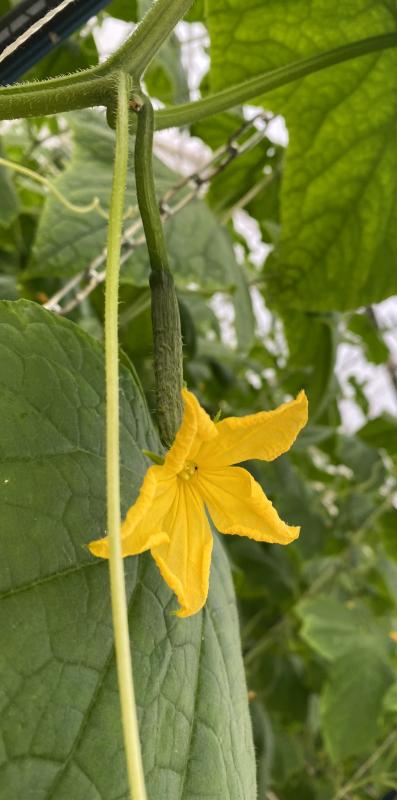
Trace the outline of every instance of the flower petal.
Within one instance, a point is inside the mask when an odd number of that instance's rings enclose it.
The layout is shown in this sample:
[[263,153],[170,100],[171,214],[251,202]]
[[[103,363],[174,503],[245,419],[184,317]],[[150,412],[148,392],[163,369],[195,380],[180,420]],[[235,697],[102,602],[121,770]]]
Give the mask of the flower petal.
[[247,470],[239,467],[229,467],[210,471],[198,469],[197,480],[200,493],[203,498],[212,519],[219,532],[227,534],[239,534],[259,541],[283,544],[288,544],[299,536],[300,528],[289,526],[280,519],[272,504],[265,495],[259,484],[255,481]]
[[205,603],[208,593],[210,565],[213,541],[209,524],[202,501],[197,492],[186,482],[180,480],[177,494],[164,522],[164,529],[169,533],[170,542],[152,548],[151,552],[164,579],[177,596],[181,606],[176,615],[186,617],[199,611]]
[[203,443],[217,436],[217,430],[215,425],[205,411],[200,405],[194,394],[186,389],[182,389],[182,396],[184,403],[184,412],[182,422],[172,446],[166,456],[164,467],[169,473],[174,475],[181,471],[188,460],[193,460],[197,451]]
[[[162,542],[168,541],[168,537],[162,527],[162,520],[166,515],[175,497],[177,484],[176,479],[167,475],[164,471],[162,466],[151,466],[147,471],[136,502],[131,506],[121,527],[122,547],[122,556],[136,555]],[[98,557],[109,558],[108,536],[92,542],[88,545],[91,552]]]
[[285,403],[273,411],[266,411],[243,417],[230,417],[215,424],[218,435],[215,440],[202,445],[196,459],[199,466],[209,470],[238,463],[250,459],[260,459],[268,461],[275,459],[290,448],[302,427],[306,424],[308,416],[308,402],[305,394],[302,390],[295,400]]

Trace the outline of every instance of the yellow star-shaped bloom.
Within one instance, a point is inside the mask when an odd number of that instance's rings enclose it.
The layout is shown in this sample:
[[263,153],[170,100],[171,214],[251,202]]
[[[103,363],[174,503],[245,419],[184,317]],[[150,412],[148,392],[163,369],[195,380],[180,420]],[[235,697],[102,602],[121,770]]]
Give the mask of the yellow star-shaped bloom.
[[[307,420],[307,399],[303,391],[295,399],[270,412],[262,412],[240,418],[233,417],[214,423],[190,391],[183,389],[182,393],[184,404],[184,414],[180,429],[162,465],[153,465],[147,471],[137,500],[129,510],[121,530],[123,556],[134,555],[150,549],[164,579],[177,596],[181,607],[177,615],[186,617],[198,612],[207,599],[212,545],[212,537],[205,507],[220,533],[243,535],[258,541],[287,544],[298,537],[301,528],[289,526],[281,520],[260,486],[247,470],[233,465],[248,459],[273,460],[289,449]],[[108,559],[108,542],[105,538],[89,543],[91,553]]]

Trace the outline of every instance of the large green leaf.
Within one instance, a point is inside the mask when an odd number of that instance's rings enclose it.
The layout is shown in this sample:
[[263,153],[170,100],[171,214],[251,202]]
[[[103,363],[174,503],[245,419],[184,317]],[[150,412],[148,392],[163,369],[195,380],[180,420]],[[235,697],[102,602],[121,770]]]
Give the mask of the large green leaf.
[[391,668],[373,648],[361,646],[345,654],[332,665],[330,677],[322,698],[322,717],[325,740],[332,759],[336,762],[346,759],[353,755],[370,753],[377,735],[377,720],[382,707],[382,701],[387,689],[393,681],[393,672]]
[[[1,584],[0,627],[2,634],[0,661],[1,748],[0,795],[5,798],[45,800],[128,800],[126,783],[111,623],[107,563],[91,558],[85,543],[104,532],[104,397],[102,348],[71,322],[59,319],[34,304],[24,301],[0,304],[1,404]],[[211,577],[210,598],[205,611],[185,621],[174,617],[175,601],[149,555],[125,560],[135,677],[148,792],[151,800],[185,800],[196,797],[255,800],[254,762],[233,590],[226,558],[217,542]],[[135,374],[123,366],[121,373],[121,427],[122,503],[124,512],[136,494],[146,466],[141,447],[159,447]]]
[[[379,300],[397,291],[395,263],[397,248],[397,209],[396,194],[397,154],[396,139],[397,55],[393,49],[350,61],[294,83],[266,98],[266,106],[285,115],[290,137],[282,190],[281,213],[282,232],[277,251],[268,263],[266,272],[270,293],[284,306],[305,310],[347,309]],[[394,2],[358,0],[343,4],[336,0],[269,0],[265,4],[257,0],[207,0],[212,62],[211,69],[212,88],[219,89],[271,68],[366,37],[396,30],[396,10]]]
[[[172,270],[179,288],[194,285],[207,291],[235,287],[233,247],[226,231],[220,227],[214,216],[203,201],[195,200],[170,219],[165,227]],[[60,207],[54,197],[49,197],[39,223],[34,250],[34,261],[26,274],[30,277],[49,276],[70,277],[86,267],[104,249],[106,238],[107,220],[95,212],[81,215]],[[98,196],[104,209],[108,208],[111,190],[114,135],[99,114],[84,112],[73,117],[74,145],[73,156],[67,168],[57,182],[57,188],[76,204],[85,205]],[[146,246],[142,245],[134,251],[122,270],[121,279],[137,286],[148,286],[149,265]],[[156,167],[157,187],[159,196],[178,181],[178,176],[158,161]],[[131,168],[127,188],[127,206],[137,209]]]
[[302,601],[297,607],[297,612],[302,621],[301,636],[308,644],[325,658],[334,661],[356,646],[367,646],[386,658],[390,649],[390,641],[388,637],[389,626],[386,621],[375,619],[368,609],[363,606],[348,606],[331,597],[319,595]]

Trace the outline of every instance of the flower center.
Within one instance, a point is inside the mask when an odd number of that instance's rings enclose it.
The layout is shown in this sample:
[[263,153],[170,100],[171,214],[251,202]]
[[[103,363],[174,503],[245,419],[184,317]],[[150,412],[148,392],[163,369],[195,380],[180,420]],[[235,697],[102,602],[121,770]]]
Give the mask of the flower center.
[[192,478],[197,470],[197,464],[196,464],[192,461],[187,461],[184,466],[182,470],[179,472],[179,477],[183,479],[184,480],[188,480]]

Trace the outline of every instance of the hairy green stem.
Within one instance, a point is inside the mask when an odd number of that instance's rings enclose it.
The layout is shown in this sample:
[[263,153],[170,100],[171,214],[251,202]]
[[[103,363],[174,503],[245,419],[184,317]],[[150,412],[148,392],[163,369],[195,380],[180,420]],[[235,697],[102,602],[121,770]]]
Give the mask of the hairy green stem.
[[116,93],[117,73],[103,77],[99,77],[78,82],[66,82],[61,85],[35,88],[29,83],[29,91],[20,91],[20,87],[15,87],[15,92],[8,91],[0,94],[0,119],[9,119],[24,118],[34,116],[43,116],[100,105],[108,105]]
[[229,109],[270,91],[281,87],[311,74],[352,59],[372,53],[392,48],[397,46],[397,33],[391,33],[372,37],[345,45],[283,66],[261,74],[229,88],[210,95],[200,100],[167,108],[155,113],[155,129],[162,129],[181,126],[193,123],[201,119]]
[[146,68],[165,40],[173,30],[176,24],[190,8],[194,0],[157,0],[148,11],[141,22],[122,46],[97,70],[98,74],[102,74],[114,69],[124,69],[132,74],[137,82]]
[[124,741],[131,800],[147,800],[141,753],[133,680],[128,623],[128,615],[120,534],[119,418],[118,314],[118,292],[120,253],[128,158],[128,105],[129,77],[120,73],[118,86],[115,160],[108,232],[105,305],[106,412],[107,470],[107,513],[109,548],[109,562],[113,624]]
[[[51,101],[56,97],[55,90],[77,86],[77,94],[80,95],[79,84],[95,81],[100,77],[108,76],[112,73],[121,69],[133,74],[137,82],[140,76],[163,42],[170,34],[179,20],[183,17],[195,0],[157,0],[131,35],[122,46],[102,64],[82,71],[34,82],[27,82],[0,87],[0,113],[3,107],[1,101],[6,98],[10,99],[20,95],[36,96],[42,92],[46,93],[51,92]],[[57,113],[58,108],[47,113]],[[32,114],[22,114],[18,116],[31,116]],[[73,110],[66,107],[59,110]],[[13,118],[4,116],[3,118]]]
[[[122,68],[142,72],[159,45],[169,33],[172,19],[176,21],[186,8],[191,4],[191,0],[174,0],[167,15],[168,0],[158,0],[129,40],[105,64],[81,74],[75,74],[35,84],[23,84],[0,88],[0,120],[45,115],[99,105],[111,106],[118,74],[110,70],[117,67],[119,55]],[[397,46],[397,33],[389,33],[354,42],[332,50],[309,57],[261,74],[241,83],[197,101],[167,108],[155,113],[155,129],[183,126],[228,109],[316,72],[355,58]],[[164,5],[167,24],[162,27],[159,20],[151,34],[148,23]],[[130,52],[132,38],[141,29],[142,45],[134,40],[136,63]]]
[[182,414],[181,390],[183,383],[183,358],[179,308],[174,283],[169,267],[166,246],[154,181],[152,149],[153,145],[153,111],[149,98],[137,99],[136,105],[138,118],[135,151],[135,170],[137,197],[146,239],[151,267],[150,280],[155,380],[156,384],[157,412],[160,435],[163,444],[168,448],[172,443],[181,422]]
[[20,83],[10,84],[4,86],[0,86],[0,97],[19,94],[25,94],[33,91],[36,93],[42,91],[48,91],[48,89],[53,89],[58,88],[92,79],[96,77],[95,66],[81,71],[35,81],[24,81]]

